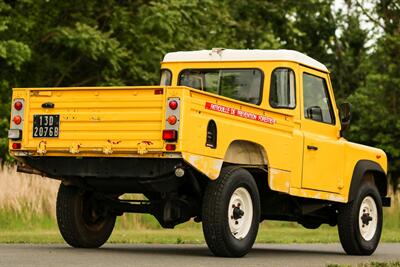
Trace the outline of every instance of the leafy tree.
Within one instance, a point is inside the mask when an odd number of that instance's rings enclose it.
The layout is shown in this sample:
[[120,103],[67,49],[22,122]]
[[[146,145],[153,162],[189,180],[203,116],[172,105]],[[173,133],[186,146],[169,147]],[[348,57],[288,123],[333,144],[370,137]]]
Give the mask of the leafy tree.
[[348,99],[353,103],[355,117],[349,135],[350,138],[359,142],[379,147],[385,150],[388,155],[389,165],[389,169],[394,187],[396,190],[400,173],[400,119],[399,121],[400,110],[400,6],[397,1],[380,0],[375,3],[374,14],[365,14],[382,32],[382,36],[377,40],[375,49],[369,57],[367,64],[368,72],[365,84],[359,87]]
[[[280,1],[244,0],[159,0],[155,1],[141,0],[114,0],[92,1],[5,0],[0,2],[0,156],[8,160],[6,132],[9,126],[11,87],[36,87],[114,85],[140,85],[157,83],[159,78],[158,68],[164,54],[171,51],[205,49],[216,47],[260,49],[294,49],[305,53],[327,65],[331,71],[336,97],[347,98],[354,104],[354,121],[348,136],[352,140],[383,148],[389,155],[392,177],[400,177],[400,155],[398,110],[400,81],[400,24],[400,7],[397,0],[372,0],[375,8],[366,11],[363,0],[345,0],[345,6],[337,12],[333,10],[334,0],[284,0]],[[374,24],[373,29],[363,29],[361,21],[365,17]]]
[[129,0],[125,1],[105,0],[101,5],[96,1],[62,1],[26,0],[22,1],[0,1],[0,156],[7,159],[7,134],[12,87],[90,86],[97,85],[135,85],[157,83],[159,62],[167,51],[198,49],[214,46],[229,46],[233,22],[230,17],[226,3],[211,0],[199,1],[178,0],[149,2]]

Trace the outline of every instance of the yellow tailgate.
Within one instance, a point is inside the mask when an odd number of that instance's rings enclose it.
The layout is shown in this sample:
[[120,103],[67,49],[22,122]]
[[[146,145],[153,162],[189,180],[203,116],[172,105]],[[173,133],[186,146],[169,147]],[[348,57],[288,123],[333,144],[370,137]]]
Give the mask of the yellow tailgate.
[[[26,113],[22,149],[48,153],[57,152],[67,152],[71,154],[84,153],[92,153],[109,154],[117,152],[124,153],[136,153],[140,150],[159,151],[163,149],[162,133],[163,119],[164,96],[162,87],[111,87],[103,88],[88,88],[30,89],[28,99],[28,108]],[[33,137],[33,131],[34,115],[59,115],[59,137],[48,138]],[[54,108],[43,107],[47,103],[53,104]]]

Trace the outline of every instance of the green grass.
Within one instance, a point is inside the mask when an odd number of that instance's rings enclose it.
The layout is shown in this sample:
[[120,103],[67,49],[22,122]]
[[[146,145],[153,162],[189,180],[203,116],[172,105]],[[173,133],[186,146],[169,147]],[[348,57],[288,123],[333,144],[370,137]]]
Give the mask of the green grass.
[[[189,243],[193,244],[204,243],[204,239],[201,227],[201,224],[190,222],[179,225],[174,229],[163,229],[153,217],[149,215],[127,214],[118,218],[115,229],[109,241],[113,243]],[[57,225],[53,216],[47,215],[35,215],[27,209],[17,212],[9,210],[0,209],[0,243],[63,243],[64,241],[58,231]],[[261,224],[257,239],[258,243],[330,243],[339,242],[337,231],[337,227],[331,227],[323,224],[319,229],[313,230],[306,229],[296,223],[290,222],[282,222],[266,221]],[[400,242],[400,213],[397,205],[384,211],[384,227],[382,235],[382,242]]]
[[[109,241],[111,243],[145,243],[178,244],[184,243],[197,244],[204,243],[204,238],[202,233],[201,224],[191,222],[177,226],[175,229],[162,229],[155,220],[148,216],[141,217],[142,222],[141,226],[127,225],[127,218],[123,219],[119,218],[115,229]],[[339,242],[337,228],[324,225],[315,230],[308,230],[295,223],[281,222],[274,222],[268,221],[261,224],[257,239],[257,243],[330,243]],[[16,224],[14,228],[9,226],[0,230],[0,243],[62,243],[64,242],[58,231],[57,227],[51,218],[42,219],[26,225]],[[396,228],[392,228],[385,227],[383,231],[382,242],[400,242],[400,231]],[[42,222],[44,227],[37,227]],[[138,217],[131,215],[127,217]]]
[[[55,201],[59,185],[59,181],[44,178],[15,172],[15,168],[2,168],[0,172],[0,243],[64,243],[58,231],[54,217],[55,211]],[[119,218],[114,232],[109,242],[120,243],[204,243],[201,225],[191,222],[180,225],[173,230],[162,229],[156,220],[150,215],[127,214]],[[261,243],[325,243],[338,242],[337,228],[324,225],[318,230],[307,230],[296,223],[278,222],[267,221],[261,225],[257,241]],[[392,195],[392,208],[384,208],[384,228],[382,238],[383,242],[400,242],[400,192],[396,195]],[[142,199],[138,196],[129,194],[125,196],[129,199]]]
[[0,235],[4,231],[13,231],[34,230],[32,231],[54,229],[57,227],[54,218],[50,216],[33,214],[26,210],[19,212],[15,212],[10,210],[6,210],[2,209],[4,210],[0,210]]

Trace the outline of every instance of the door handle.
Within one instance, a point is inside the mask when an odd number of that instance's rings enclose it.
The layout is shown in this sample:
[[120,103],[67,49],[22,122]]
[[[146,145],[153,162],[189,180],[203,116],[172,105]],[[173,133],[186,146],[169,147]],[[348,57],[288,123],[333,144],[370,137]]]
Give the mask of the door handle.
[[318,150],[318,147],[310,145],[307,145],[307,149],[310,150],[316,150],[314,151]]

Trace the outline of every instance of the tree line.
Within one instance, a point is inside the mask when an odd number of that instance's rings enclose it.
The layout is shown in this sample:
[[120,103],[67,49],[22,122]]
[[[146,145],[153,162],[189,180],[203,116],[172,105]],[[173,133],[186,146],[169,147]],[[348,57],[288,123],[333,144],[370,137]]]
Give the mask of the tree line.
[[390,171],[394,188],[400,175],[400,122],[398,118],[400,98],[400,3],[396,0],[269,0],[159,0],[155,1],[141,0],[63,1],[47,0],[2,0],[0,4],[0,157],[5,161],[11,160],[7,153],[11,87],[89,86],[100,85],[142,85],[157,84],[159,77],[159,63],[165,53],[173,51],[205,49],[216,47],[251,49],[293,49],[303,52],[325,64],[330,69],[337,100],[352,102],[354,116],[351,127],[346,136],[349,140],[382,148],[388,153]]

